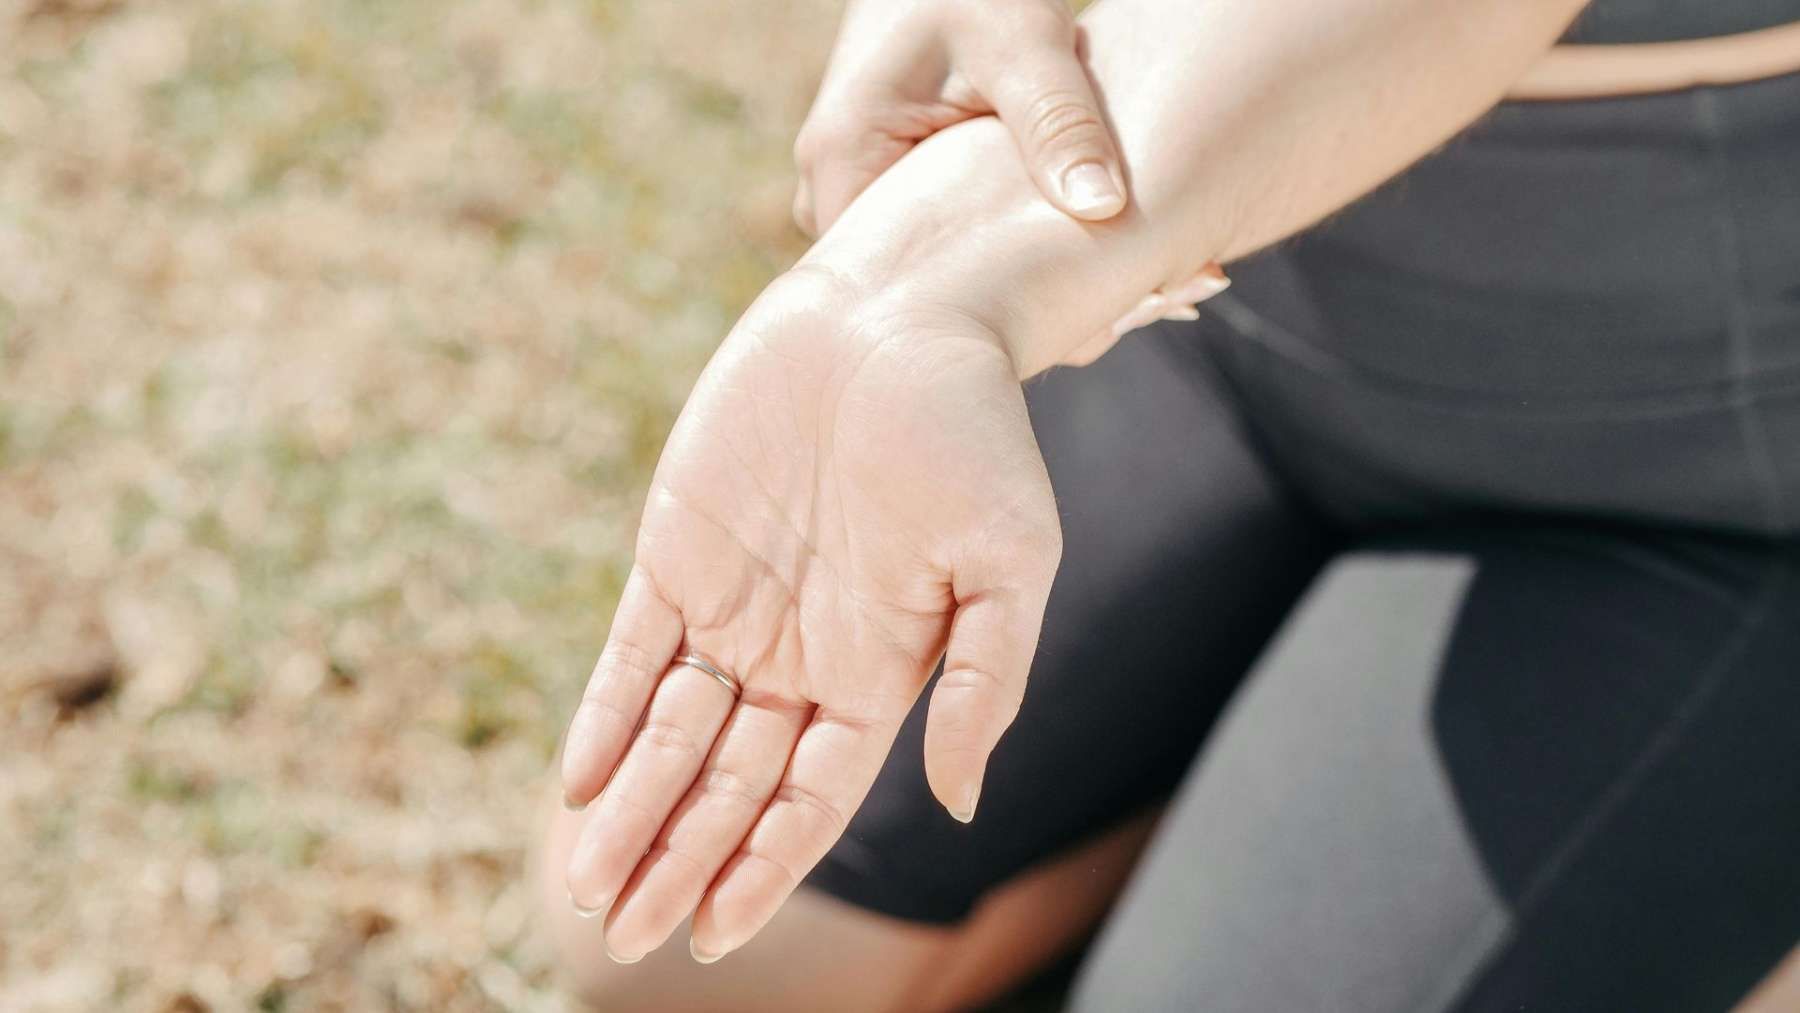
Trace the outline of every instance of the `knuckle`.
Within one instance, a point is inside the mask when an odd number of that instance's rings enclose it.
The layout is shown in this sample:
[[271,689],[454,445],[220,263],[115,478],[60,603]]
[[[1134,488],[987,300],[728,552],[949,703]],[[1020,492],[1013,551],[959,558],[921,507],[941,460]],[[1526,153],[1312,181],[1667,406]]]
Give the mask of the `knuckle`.
[[796,137],[793,149],[794,160],[801,168],[811,168],[829,159],[833,153],[844,148],[855,131],[854,125],[836,112],[821,114],[816,112],[804,122]]
[[745,808],[758,807],[763,803],[766,793],[763,788],[746,777],[725,769],[715,767],[704,772],[695,789],[700,796]]
[[932,757],[927,761],[928,770],[954,769],[960,767],[966,768],[974,764],[963,762],[984,759],[986,754],[983,749],[969,741],[966,736],[953,741],[935,744]]
[[792,157],[795,164],[804,171],[809,169],[815,164],[818,148],[808,125],[803,127],[796,136],[792,149]]
[[763,850],[752,848],[741,853],[743,864],[760,863],[776,873],[785,889],[790,890],[798,886],[803,879],[807,870],[797,868],[779,856]]
[[682,758],[695,758],[701,755],[700,745],[691,733],[674,724],[661,721],[653,721],[645,723],[638,733],[638,740],[649,748],[675,755]]
[[659,829],[663,822],[657,813],[638,799],[622,793],[615,792],[606,794],[603,802],[605,818],[619,831],[609,837],[610,846],[616,846],[622,842],[634,839],[641,841],[647,839]]
[[1023,682],[1005,679],[993,672],[979,667],[963,665],[952,668],[947,668],[940,680],[940,686],[976,691],[993,700],[1003,701],[1007,706],[1009,712],[1016,712],[1023,699]]
[[959,37],[984,37],[997,47],[1014,53],[1047,45],[1060,49],[1071,47],[1074,41],[1076,22],[1073,10],[1062,0],[1032,0],[1024,3],[998,4],[954,4],[948,16],[948,28]]
[[1049,90],[1035,97],[1026,110],[1028,133],[1042,149],[1053,150],[1071,148],[1096,142],[1104,138],[1104,129],[1095,112],[1080,96],[1064,90]]
[[951,40],[978,38],[995,31],[995,21],[1002,13],[1001,5],[978,3],[955,3],[941,9],[939,13],[944,36]]
[[847,816],[831,802],[811,790],[790,783],[782,786],[776,792],[774,801],[810,817],[804,821],[810,826],[814,844],[821,844],[820,851],[830,846],[847,826]]
[[705,865],[700,858],[673,843],[665,841],[652,847],[645,856],[642,864],[647,868],[653,867],[660,864],[674,866],[676,871],[691,877],[706,877],[707,873]]
[[794,194],[794,224],[807,235],[812,237],[812,224],[812,193],[809,193],[804,184]]
[[947,666],[939,681],[940,687],[959,689],[970,689],[986,691],[1002,687],[1002,681],[993,673],[984,668],[965,664],[963,665]]
[[802,232],[810,237],[816,237],[817,225],[816,214],[811,196],[807,189],[803,188],[795,194],[792,209],[793,222]]
[[582,706],[593,716],[592,720],[607,724],[628,734],[636,725],[636,716],[628,713],[613,701],[590,694],[582,702]]
[[1060,49],[1067,49],[1073,46],[1076,30],[1076,21],[1073,10],[1061,0],[1026,4],[1020,11],[1021,25],[1028,38],[1047,41]]
[[597,666],[597,673],[605,678],[653,678],[660,674],[661,660],[639,646],[627,640],[612,640],[604,647]]

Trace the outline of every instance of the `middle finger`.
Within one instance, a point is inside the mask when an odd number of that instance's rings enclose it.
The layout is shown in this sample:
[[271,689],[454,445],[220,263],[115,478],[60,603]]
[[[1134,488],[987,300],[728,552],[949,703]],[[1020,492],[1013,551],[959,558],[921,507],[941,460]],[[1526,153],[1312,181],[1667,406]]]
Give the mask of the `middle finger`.
[[606,935],[610,949],[626,958],[657,948],[693,910],[719,870],[739,846],[777,788],[795,744],[812,715],[812,704],[755,698],[754,693],[738,705],[718,739],[712,758],[668,821],[654,848],[645,856],[614,907]]

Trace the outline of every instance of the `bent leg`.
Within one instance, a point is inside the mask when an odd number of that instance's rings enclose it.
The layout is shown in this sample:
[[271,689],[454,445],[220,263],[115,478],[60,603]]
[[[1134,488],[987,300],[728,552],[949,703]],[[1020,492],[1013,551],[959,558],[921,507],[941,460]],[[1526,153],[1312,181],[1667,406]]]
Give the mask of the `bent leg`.
[[1082,975],[1076,1009],[1492,1011],[1526,1008],[1724,1011],[1749,991],[1800,935],[1800,754],[1791,717],[1800,701],[1800,576],[1792,550],[1754,543],[1567,529],[1438,538],[1415,550],[1360,553],[1331,566],[1246,685],[1179,796]]

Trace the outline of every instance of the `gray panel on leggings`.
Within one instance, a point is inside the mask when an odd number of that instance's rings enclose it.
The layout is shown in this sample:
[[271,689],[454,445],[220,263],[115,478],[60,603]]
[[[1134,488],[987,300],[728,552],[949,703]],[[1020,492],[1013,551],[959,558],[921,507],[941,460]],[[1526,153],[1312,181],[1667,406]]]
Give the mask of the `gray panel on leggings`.
[[1258,666],[1175,799],[1150,850],[1100,938],[1075,990],[1074,1010],[1199,1010],[1235,1013],[1440,1010],[1507,930],[1507,916],[1462,825],[1429,731],[1429,708],[1436,676],[1475,563],[1461,557],[1362,554],[1338,561],[1320,578]]

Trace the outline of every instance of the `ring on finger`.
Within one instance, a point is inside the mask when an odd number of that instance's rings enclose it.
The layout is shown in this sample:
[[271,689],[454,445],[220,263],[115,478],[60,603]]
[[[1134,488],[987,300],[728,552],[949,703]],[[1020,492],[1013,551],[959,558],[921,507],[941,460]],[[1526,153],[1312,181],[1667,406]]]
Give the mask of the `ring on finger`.
[[678,655],[674,660],[675,664],[693,668],[710,676],[722,685],[736,698],[742,695],[742,685],[738,679],[704,656],[694,652]]

